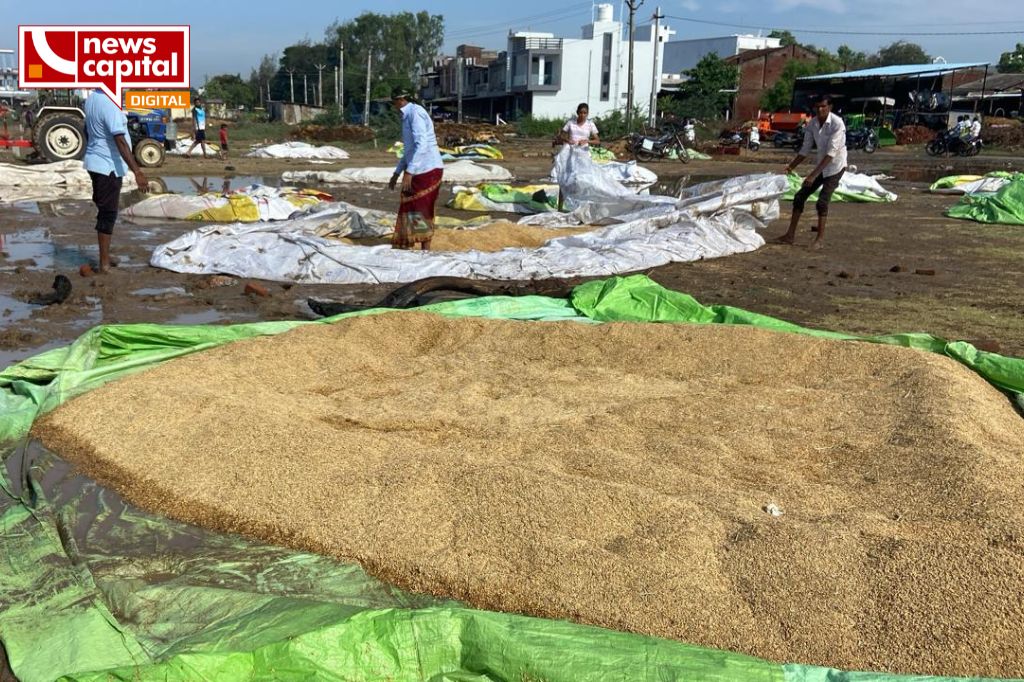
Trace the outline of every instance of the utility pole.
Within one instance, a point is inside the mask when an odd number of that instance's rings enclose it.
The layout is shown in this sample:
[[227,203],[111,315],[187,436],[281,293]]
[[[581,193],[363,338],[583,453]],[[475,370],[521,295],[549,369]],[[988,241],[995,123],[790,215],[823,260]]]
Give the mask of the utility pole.
[[326,64],[316,64],[315,67],[318,71],[318,96],[317,98],[318,106],[323,107],[323,89],[322,72],[325,67],[326,69]]
[[308,87],[307,74],[303,73],[303,78],[304,102],[304,104],[308,104]]
[[372,62],[372,52],[368,52],[367,59],[367,70],[365,94],[364,111],[363,124],[367,127],[369,123],[370,101],[370,91]]
[[295,100],[294,95],[294,79],[293,77],[294,73],[294,69],[290,68],[286,70],[289,74],[290,86],[290,103],[294,103]]
[[457,122],[461,124],[463,121],[463,84],[464,78],[463,67],[464,61],[463,57],[457,57],[456,67],[457,81]]
[[339,77],[338,98],[339,108],[343,110],[344,108],[344,49],[343,45],[339,45]]
[[626,4],[629,9],[628,36],[628,68],[627,91],[626,127],[627,133],[631,131],[634,91],[634,23],[635,13],[639,7],[643,4],[644,0],[626,0]]
[[339,67],[335,65],[334,72],[335,101],[336,106],[340,107],[339,92],[340,94],[339,85]]
[[665,18],[661,14],[661,8],[658,7],[653,17],[654,21],[654,42],[652,88],[649,111],[649,127],[654,128],[657,123],[657,103],[658,93],[660,89],[660,79],[659,48],[661,44],[661,39],[659,27],[660,18]]

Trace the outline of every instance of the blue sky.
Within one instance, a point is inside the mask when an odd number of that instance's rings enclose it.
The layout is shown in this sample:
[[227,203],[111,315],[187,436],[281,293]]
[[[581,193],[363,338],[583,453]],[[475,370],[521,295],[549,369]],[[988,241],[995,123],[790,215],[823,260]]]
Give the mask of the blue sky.
[[[222,73],[239,73],[245,78],[264,53],[274,53],[305,37],[321,40],[325,27],[336,19],[347,20],[364,11],[389,12],[428,10],[446,16],[446,52],[463,42],[501,50],[509,29],[549,31],[563,37],[578,37],[580,26],[590,21],[591,3],[569,1],[556,4],[542,0],[522,0],[512,3],[436,0],[430,3],[401,0],[377,0],[372,3],[344,3],[313,0],[298,2],[151,2],[40,0],[33,2],[0,0],[0,13],[7,28],[0,47],[16,47],[17,24],[136,23],[186,23],[192,25],[192,85],[201,85],[204,77]],[[757,32],[740,26],[858,32],[867,35],[839,35],[794,31],[801,41],[835,49],[841,42],[868,52],[901,38],[920,43],[930,54],[943,56],[947,61],[997,61],[1000,53],[1024,41],[1024,0],[897,2],[890,0],[671,0],[660,3],[666,22],[678,33],[673,39],[706,37]],[[647,0],[637,13],[638,22],[648,22],[658,2]],[[990,31],[1015,31],[1013,35],[965,35]],[[915,36],[907,33],[951,33],[955,35]],[[731,26],[685,21],[680,18],[727,24]],[[616,18],[622,5],[613,1]]]

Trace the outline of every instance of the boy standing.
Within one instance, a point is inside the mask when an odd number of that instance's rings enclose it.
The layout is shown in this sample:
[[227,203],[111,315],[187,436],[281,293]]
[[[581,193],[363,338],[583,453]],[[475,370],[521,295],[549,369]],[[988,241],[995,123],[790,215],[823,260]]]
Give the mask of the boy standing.
[[228,136],[226,123],[221,123],[219,131],[220,157],[222,160],[226,159],[228,151]]

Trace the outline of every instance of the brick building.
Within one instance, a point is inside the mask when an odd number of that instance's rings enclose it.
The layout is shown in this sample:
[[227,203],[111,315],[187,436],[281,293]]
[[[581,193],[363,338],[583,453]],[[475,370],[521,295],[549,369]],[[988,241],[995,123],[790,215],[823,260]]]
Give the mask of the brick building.
[[733,118],[737,120],[756,120],[761,110],[761,99],[764,92],[778,82],[787,63],[792,60],[816,62],[818,58],[818,53],[798,45],[791,45],[782,47],[747,51],[728,57],[725,61],[738,67],[739,71],[738,87],[733,106]]

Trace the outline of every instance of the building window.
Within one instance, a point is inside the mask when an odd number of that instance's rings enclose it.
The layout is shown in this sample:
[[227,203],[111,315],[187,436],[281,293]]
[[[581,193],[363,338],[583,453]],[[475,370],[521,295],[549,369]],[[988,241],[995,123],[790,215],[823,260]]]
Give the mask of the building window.
[[603,39],[603,46],[601,68],[601,80],[600,101],[608,101],[610,96],[610,84],[612,53],[612,40],[613,34],[609,32],[604,34]]

